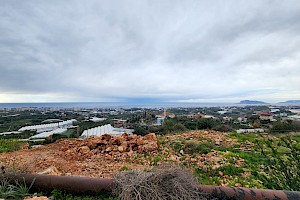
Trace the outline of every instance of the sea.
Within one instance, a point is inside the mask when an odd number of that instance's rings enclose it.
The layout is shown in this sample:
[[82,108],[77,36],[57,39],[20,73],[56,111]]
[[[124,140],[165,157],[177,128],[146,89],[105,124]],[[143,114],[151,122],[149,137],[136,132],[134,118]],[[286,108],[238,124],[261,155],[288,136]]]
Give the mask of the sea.
[[[255,106],[259,106],[259,104],[250,104],[228,103],[215,103],[217,102],[209,103],[189,103],[169,102],[165,102],[145,103],[141,103],[111,102],[44,102],[42,103],[0,103],[0,108],[84,108],[88,109],[101,108],[178,108],[183,107],[181,108],[196,107],[234,107]],[[288,106],[292,104],[262,104],[268,106]],[[300,104],[295,104],[299,106]]]
[[84,108],[88,109],[97,108],[156,108],[189,107],[222,107],[237,106],[241,106],[241,104],[227,103],[179,103],[175,102],[147,103],[137,103],[105,102],[48,102],[44,103],[0,103],[0,108]]

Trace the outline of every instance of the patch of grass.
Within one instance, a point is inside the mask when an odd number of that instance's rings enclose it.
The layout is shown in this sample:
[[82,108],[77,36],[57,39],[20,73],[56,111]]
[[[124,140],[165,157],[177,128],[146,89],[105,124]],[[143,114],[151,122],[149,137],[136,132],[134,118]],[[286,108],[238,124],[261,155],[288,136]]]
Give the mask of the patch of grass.
[[227,166],[222,166],[218,168],[215,169],[214,172],[217,176],[218,171],[219,172],[220,171],[224,173],[224,175],[229,175],[233,176],[235,175],[237,176],[244,172],[244,169],[241,167],[237,167],[233,165],[225,165]]
[[13,184],[9,183],[9,182],[6,178],[2,177],[0,177],[0,198],[17,200],[20,199],[25,199],[23,198],[32,195],[29,193],[30,187],[28,187],[24,184],[22,183],[16,182]]
[[56,189],[54,189],[51,193],[51,195],[52,199],[57,200],[96,200],[94,199],[101,200],[119,200],[119,198],[112,195],[106,192],[102,192],[97,195],[78,195],[69,193]]
[[10,139],[0,139],[0,153],[6,152],[10,152],[19,150],[25,143],[26,145],[26,142]]
[[257,139],[261,137],[262,136],[258,133],[255,133],[241,134],[235,132],[231,132],[229,136],[234,139],[236,139],[240,142],[245,142],[247,141],[252,142],[254,143]]
[[183,144],[179,142],[175,142],[173,143],[173,147],[175,151],[175,152],[179,152],[182,148]]
[[160,154],[159,154],[155,156],[148,156],[148,160],[150,161],[150,166],[156,166],[159,164],[157,163],[164,160],[164,157]]
[[185,143],[184,148],[184,152],[185,152],[191,155],[198,154],[206,154],[210,152],[213,148],[213,145],[209,143],[201,143],[189,141]]
[[131,170],[131,168],[127,166],[123,166],[119,169],[122,171],[126,171]]

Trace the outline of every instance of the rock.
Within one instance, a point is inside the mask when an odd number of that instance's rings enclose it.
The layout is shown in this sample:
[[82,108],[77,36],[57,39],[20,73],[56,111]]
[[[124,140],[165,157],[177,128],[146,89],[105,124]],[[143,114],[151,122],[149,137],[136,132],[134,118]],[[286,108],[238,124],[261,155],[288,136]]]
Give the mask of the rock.
[[124,150],[123,146],[119,146],[118,149],[119,152],[123,152]]
[[35,145],[31,146],[32,149],[36,149],[43,148],[45,146],[43,145]]
[[102,141],[103,140],[109,141],[112,137],[112,136],[108,134],[105,134],[100,137]]
[[184,155],[184,151],[182,150],[181,149],[179,153],[182,155]]
[[138,138],[136,141],[136,144],[139,145],[143,145],[144,144],[144,140],[142,138]]
[[[41,196],[37,197],[39,196],[35,196],[33,197],[27,197],[23,199],[26,200],[50,200],[45,196]],[[0,200],[1,200],[1,199],[0,198]]]
[[43,171],[38,173],[38,174],[42,174],[55,175],[61,175],[61,171],[60,173],[55,166],[51,166],[49,167]]
[[112,148],[110,146],[106,148],[105,151],[108,152],[112,151]]
[[177,161],[177,157],[175,155],[171,155],[169,159],[172,161]]
[[87,146],[81,146],[83,147],[79,147],[79,149],[78,149],[80,153],[84,153],[83,154],[90,152],[90,148]]
[[157,137],[156,137],[155,133],[150,133],[146,135],[143,137],[147,140],[157,141]]
[[126,141],[125,141],[120,145],[123,147],[124,151],[126,151],[128,146],[128,142]]
[[21,150],[28,150],[29,148],[29,144],[27,143],[23,145],[20,149]]
[[205,157],[201,157],[200,156],[199,161],[204,162],[205,161]]
[[123,133],[121,136],[121,137],[126,138],[130,135],[127,133]]
[[138,136],[135,134],[131,134],[133,135],[129,135],[127,138],[128,140],[132,140],[137,139]]
[[153,151],[158,150],[158,143],[155,141],[147,141],[147,143],[143,145],[143,151],[145,152],[149,152]]
[[235,187],[242,187],[241,183],[237,183],[236,182]]

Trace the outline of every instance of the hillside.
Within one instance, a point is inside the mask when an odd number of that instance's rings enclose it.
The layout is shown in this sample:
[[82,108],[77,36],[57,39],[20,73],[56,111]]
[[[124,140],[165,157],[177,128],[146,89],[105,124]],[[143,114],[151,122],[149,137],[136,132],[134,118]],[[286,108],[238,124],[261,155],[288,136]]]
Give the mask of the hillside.
[[224,133],[220,132],[199,130],[200,131],[190,131],[180,134],[168,134],[164,136],[155,136],[155,134],[149,134],[143,137],[134,135],[124,135],[117,137],[112,137],[106,134],[100,138],[92,138],[84,140],[80,139],[61,139],[52,144],[35,146],[29,149],[25,146],[22,150],[6,153],[1,153],[0,158],[1,164],[6,166],[6,170],[11,169],[35,173],[39,173],[52,166],[56,169],[49,172],[49,173],[68,176],[75,175],[93,177],[111,177],[115,172],[133,169],[148,170],[157,165],[170,164],[180,164],[193,170],[194,174],[199,178],[199,182],[203,184],[231,186],[239,186],[259,188],[264,188],[260,175],[264,161],[263,157],[255,151],[254,144],[255,140],[278,139],[272,136],[255,134],[247,135],[241,135],[234,133]]
[[240,104],[253,105],[257,105],[255,104],[259,105],[264,104],[268,104],[266,102],[253,100],[243,100],[238,103]]

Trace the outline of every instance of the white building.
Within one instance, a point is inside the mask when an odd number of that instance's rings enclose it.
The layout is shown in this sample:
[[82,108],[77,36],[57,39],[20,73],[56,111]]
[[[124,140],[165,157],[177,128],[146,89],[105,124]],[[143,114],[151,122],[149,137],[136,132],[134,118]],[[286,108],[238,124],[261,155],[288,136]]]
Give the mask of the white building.
[[49,137],[55,134],[62,134],[68,130],[65,128],[59,128],[48,132],[43,132],[36,135],[30,137],[29,140],[40,139],[44,139]]
[[240,129],[236,131],[236,132],[240,134],[241,133],[258,133],[256,132],[263,133],[264,131],[264,129],[258,129],[260,128],[256,129]]
[[93,117],[89,119],[90,121],[95,122],[99,122],[107,120],[107,118],[103,118]]
[[69,128],[73,126],[73,123],[77,122],[77,120],[73,119],[69,120],[56,123],[44,124],[38,125],[26,126],[19,129],[18,131],[22,132],[28,130],[36,130],[37,132],[38,133],[50,131],[60,128]]
[[114,135],[120,135],[124,133],[131,134],[134,132],[134,129],[133,129],[115,128],[110,125],[112,124],[108,124],[106,125],[97,127],[86,130],[82,133],[81,137],[84,138],[96,136],[100,136],[105,134]]

